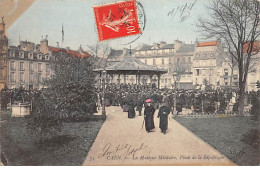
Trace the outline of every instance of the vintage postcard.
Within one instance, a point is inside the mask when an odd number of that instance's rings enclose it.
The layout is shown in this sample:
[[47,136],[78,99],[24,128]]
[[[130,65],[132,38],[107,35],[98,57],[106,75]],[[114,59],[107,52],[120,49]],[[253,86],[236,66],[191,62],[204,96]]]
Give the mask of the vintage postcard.
[[260,5],[259,0],[83,0],[0,0],[0,135],[1,166],[258,166],[260,162],[260,130],[259,126],[260,100]]

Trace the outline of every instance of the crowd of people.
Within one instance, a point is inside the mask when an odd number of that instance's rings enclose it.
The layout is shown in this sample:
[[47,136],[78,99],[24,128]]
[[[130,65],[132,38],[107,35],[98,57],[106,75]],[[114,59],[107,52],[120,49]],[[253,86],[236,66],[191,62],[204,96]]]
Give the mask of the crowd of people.
[[[168,115],[174,111],[174,106],[176,106],[176,115],[178,115],[183,109],[190,110],[190,112],[200,114],[219,114],[234,113],[238,112],[238,102],[239,96],[237,90],[220,89],[214,90],[183,90],[163,89],[159,89],[154,85],[139,85],[123,84],[119,85],[113,84],[107,84],[105,91],[105,98],[104,102],[105,106],[121,106],[123,112],[128,112],[128,118],[135,118],[137,110],[139,116],[142,116],[143,109],[144,107],[144,117],[146,131],[149,132],[154,128],[154,123],[153,119],[154,115],[156,109],[159,109],[157,118],[160,118],[160,123],[159,127],[161,130],[161,132],[165,134],[168,127]],[[260,97],[260,89],[256,92],[252,91],[246,93],[244,101],[244,106],[250,106],[253,101],[256,100],[256,97]],[[102,90],[97,90],[97,107],[101,108],[102,100]]]
[[21,88],[9,89],[5,88],[0,91],[0,96],[1,109],[2,111],[6,111],[8,107],[8,105],[10,106],[13,104],[26,103],[31,104],[32,101],[36,98],[40,97],[42,90],[35,90],[37,89],[31,90],[25,90],[24,88],[20,87]]
[[[156,109],[159,109],[158,118],[160,118],[160,125],[161,131],[165,134],[167,127],[167,118],[169,114],[174,112],[174,108],[176,108],[176,116],[184,110],[182,109],[188,110],[192,113],[203,114],[217,114],[236,113],[238,110],[238,102],[239,96],[237,90],[226,90],[222,89],[212,90],[185,90],[163,89],[158,89],[155,84],[140,85],[132,84],[123,84],[117,85],[112,83],[106,85],[104,102],[105,106],[120,106],[123,112],[128,112],[128,118],[134,118],[137,111],[139,116],[144,116],[145,118],[146,129],[148,133],[154,126],[152,118]],[[40,97],[42,90],[26,90],[21,87],[17,89],[10,89],[4,88],[0,93],[1,110],[5,111],[9,105],[20,103],[31,103],[36,98]],[[96,112],[100,109],[103,102],[102,98],[102,89],[96,88],[92,99],[96,102],[93,107],[93,111]],[[256,91],[246,92],[244,104],[246,106],[254,104],[255,100],[259,100],[260,94],[260,90]]]
[[[183,90],[163,89],[159,89],[151,85],[139,85],[123,84],[119,85],[113,84],[108,84],[105,91],[105,106],[121,106],[124,111],[128,111],[129,107],[136,107],[136,111],[138,111],[140,116],[145,103],[145,99],[151,99],[151,103],[154,108],[157,109],[164,103],[172,112],[174,107],[174,102],[176,102],[176,106],[177,114],[182,112],[183,108],[192,110],[193,113],[206,114],[224,114],[228,111],[233,112],[238,112],[238,100],[239,96],[237,90],[225,90],[221,89],[204,91],[200,90]],[[249,105],[252,101],[254,95],[260,92],[251,92],[247,92],[245,96],[244,103],[245,106]],[[101,90],[97,90],[97,93],[99,100],[96,100],[99,108],[101,106],[102,98],[102,94]],[[230,106],[232,108],[230,111]]]

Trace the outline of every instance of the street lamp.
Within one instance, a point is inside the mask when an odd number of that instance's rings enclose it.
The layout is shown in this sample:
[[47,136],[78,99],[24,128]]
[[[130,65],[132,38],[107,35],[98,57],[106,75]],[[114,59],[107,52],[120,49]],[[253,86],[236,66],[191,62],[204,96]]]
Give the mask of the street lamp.
[[106,73],[105,68],[102,72],[102,87],[103,91],[101,92],[103,92],[103,96],[102,109],[102,115],[106,116],[105,103],[105,87],[106,75],[107,71]]
[[174,95],[174,107],[173,114],[178,114],[176,112],[176,108],[177,94],[177,89],[176,91],[177,85],[177,72],[175,72],[173,74],[174,84],[174,88],[175,92]]

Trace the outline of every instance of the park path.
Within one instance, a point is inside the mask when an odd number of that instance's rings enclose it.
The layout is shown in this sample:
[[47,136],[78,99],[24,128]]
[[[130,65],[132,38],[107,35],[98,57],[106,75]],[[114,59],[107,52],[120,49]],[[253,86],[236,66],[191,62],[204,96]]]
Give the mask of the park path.
[[155,127],[154,132],[147,133],[144,128],[142,129],[143,116],[137,116],[133,119],[127,119],[127,112],[122,112],[122,109],[118,107],[107,107],[107,118],[99,132],[96,139],[91,148],[83,164],[84,165],[163,165],[222,165],[227,166],[235,164],[222,154],[181,125],[172,118],[169,120],[168,131],[165,136],[160,132],[159,125],[159,120],[157,116],[158,109],[155,114]]

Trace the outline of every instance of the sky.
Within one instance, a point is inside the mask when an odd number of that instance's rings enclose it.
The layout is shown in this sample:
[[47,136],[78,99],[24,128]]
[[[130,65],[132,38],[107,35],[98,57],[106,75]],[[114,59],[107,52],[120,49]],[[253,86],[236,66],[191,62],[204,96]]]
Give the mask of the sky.
[[[106,43],[111,47],[116,49],[129,48],[130,45],[123,45],[130,42],[137,37],[133,36],[126,38],[121,38],[99,42],[95,24],[93,6],[114,2],[116,0],[36,0],[10,27],[8,30],[9,45],[19,45],[19,35],[21,40],[26,40],[38,44],[42,38],[48,36],[49,46],[57,46],[57,41],[63,47],[69,47],[72,49],[78,49],[80,45],[86,50],[88,46],[92,46],[98,43]],[[200,39],[200,35],[196,26],[199,17],[206,17],[208,12],[206,6],[209,1],[205,0],[137,0],[143,5],[146,18],[146,22],[145,29],[139,39],[133,42],[130,46],[135,47],[144,43],[148,44],[159,43],[160,41],[164,41],[168,43],[173,43],[176,39],[189,43],[194,42],[196,38]],[[181,13],[179,9],[187,4],[194,7],[190,10],[186,10],[185,15],[187,16],[185,20],[181,21],[180,13]],[[62,44],[62,23],[64,28],[64,41]]]

